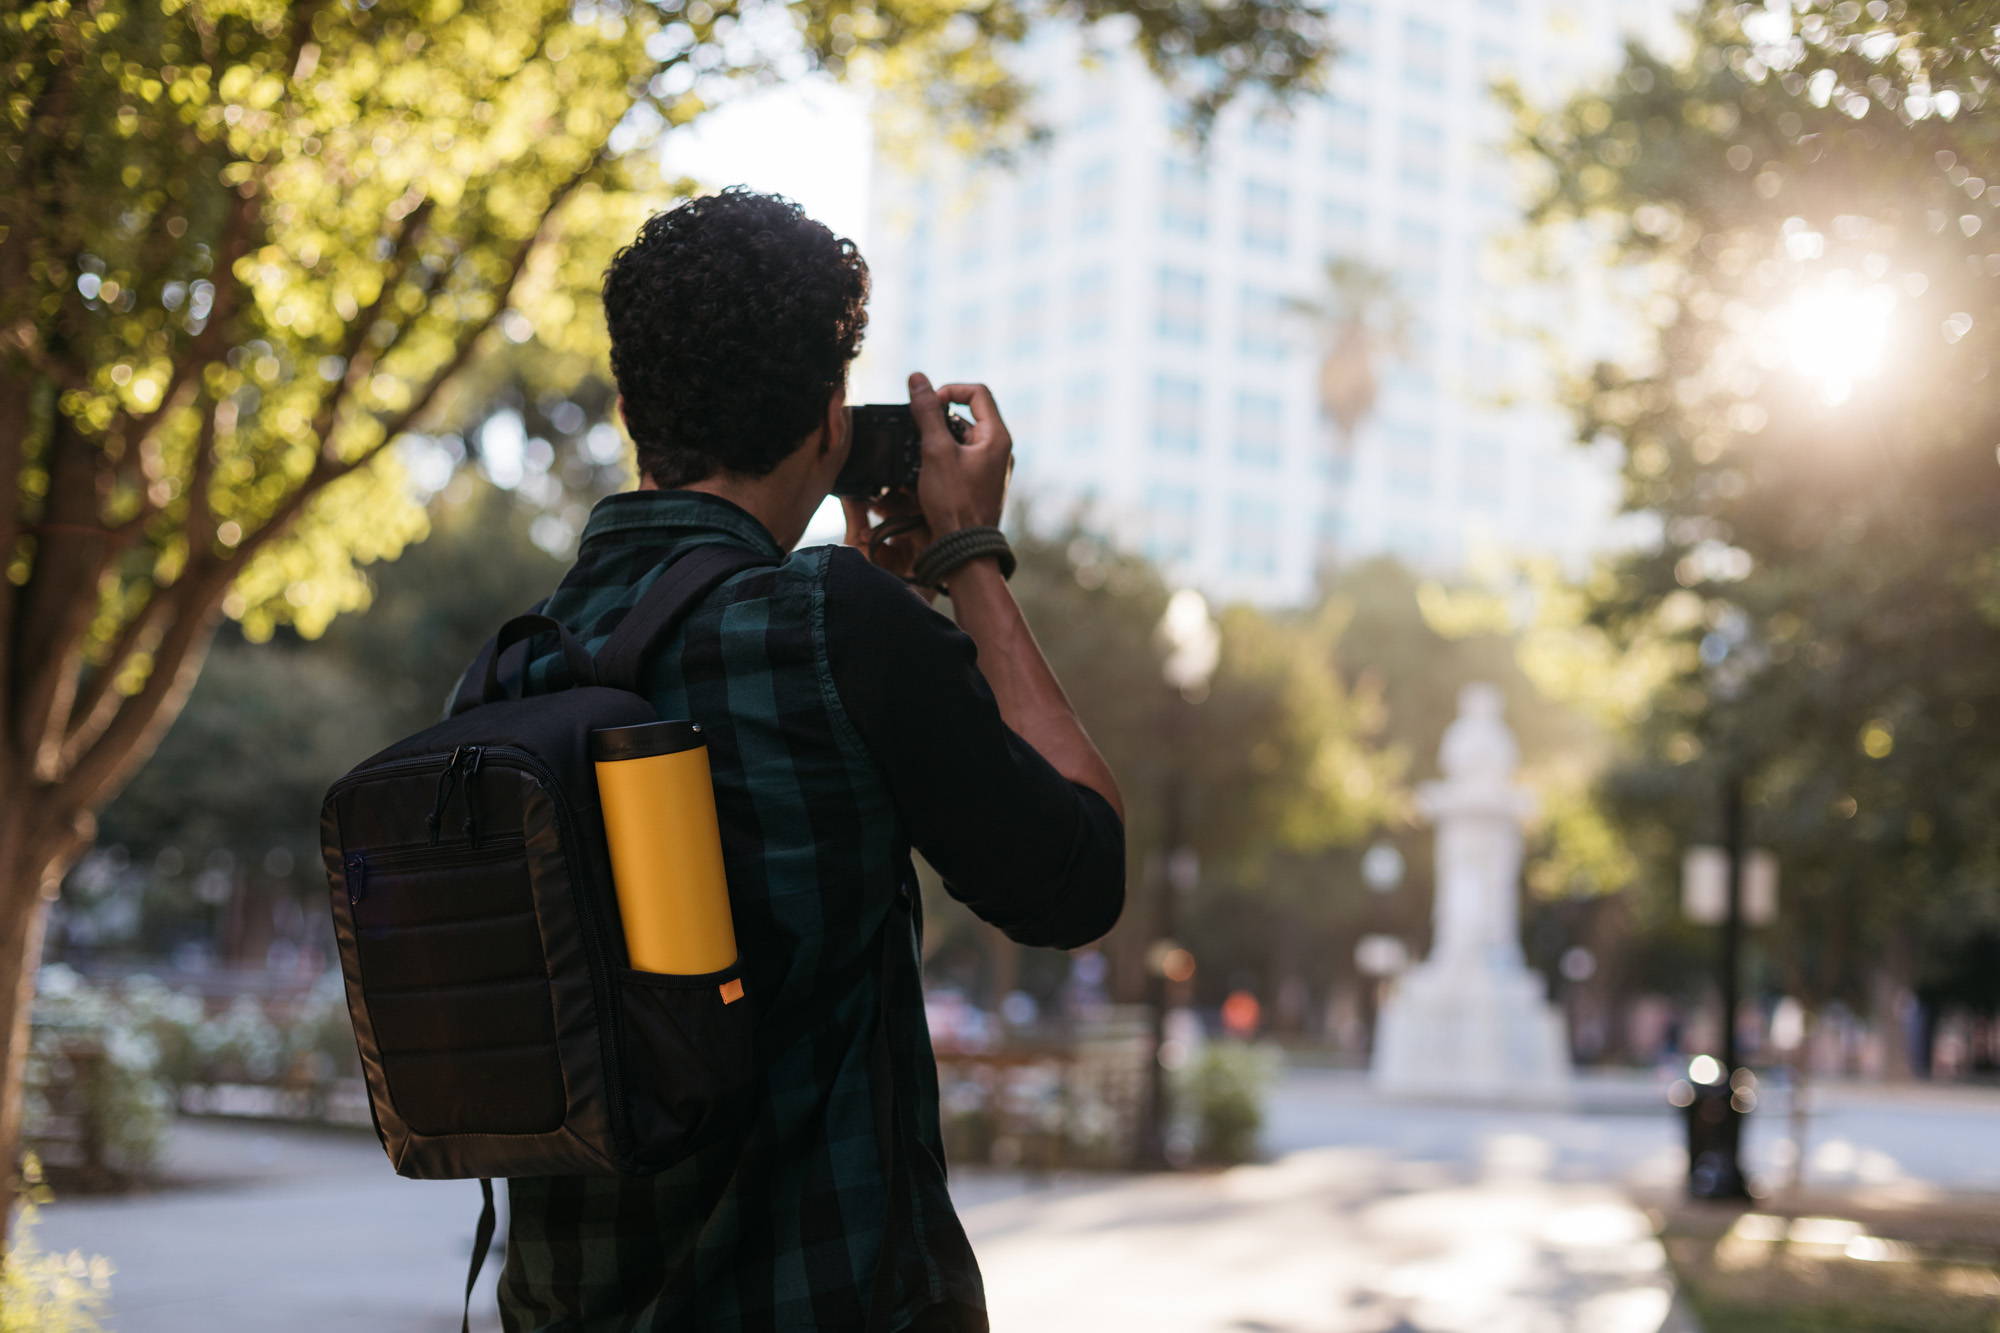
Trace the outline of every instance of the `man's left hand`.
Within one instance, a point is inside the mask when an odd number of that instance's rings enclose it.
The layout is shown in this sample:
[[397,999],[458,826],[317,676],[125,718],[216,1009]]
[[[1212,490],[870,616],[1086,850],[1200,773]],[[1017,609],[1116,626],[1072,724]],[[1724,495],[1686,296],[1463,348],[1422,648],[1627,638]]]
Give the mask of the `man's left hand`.
[[[932,535],[916,497],[905,491],[892,491],[873,500],[864,501],[850,497],[841,497],[847,523],[845,543],[860,550],[877,566],[907,581],[918,558],[931,543]],[[877,540],[878,529],[892,525],[899,527],[908,519],[917,519],[917,526]],[[935,600],[936,591],[913,584],[911,588],[928,602]]]

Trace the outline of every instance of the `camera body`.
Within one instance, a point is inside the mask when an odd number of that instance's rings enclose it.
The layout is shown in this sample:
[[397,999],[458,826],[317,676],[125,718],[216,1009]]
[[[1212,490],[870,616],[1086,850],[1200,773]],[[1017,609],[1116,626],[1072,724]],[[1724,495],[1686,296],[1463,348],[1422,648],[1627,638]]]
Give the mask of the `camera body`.
[[[892,490],[915,491],[921,468],[920,433],[907,403],[859,405],[850,408],[851,438],[849,457],[835,480],[832,495],[868,500]],[[963,444],[972,423],[947,411],[945,420],[955,439]]]

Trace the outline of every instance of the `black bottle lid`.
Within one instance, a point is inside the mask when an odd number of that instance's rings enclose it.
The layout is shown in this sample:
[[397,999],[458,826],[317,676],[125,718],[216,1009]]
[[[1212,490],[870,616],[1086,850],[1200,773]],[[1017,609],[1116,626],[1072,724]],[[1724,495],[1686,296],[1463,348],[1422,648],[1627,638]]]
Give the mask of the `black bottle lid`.
[[595,762],[614,762],[669,754],[704,747],[705,739],[700,724],[685,720],[673,720],[594,730],[590,734],[591,759]]

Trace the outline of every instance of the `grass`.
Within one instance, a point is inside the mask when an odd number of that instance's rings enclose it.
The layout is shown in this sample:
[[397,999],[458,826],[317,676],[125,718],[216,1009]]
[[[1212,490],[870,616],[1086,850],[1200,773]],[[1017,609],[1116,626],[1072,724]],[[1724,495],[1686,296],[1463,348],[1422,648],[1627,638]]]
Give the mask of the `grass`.
[[1723,1205],[1656,1199],[1653,1212],[1684,1297],[1707,1333],[2000,1333],[2000,1200],[1937,1200],[1920,1206],[1868,1204],[1852,1198],[1820,1197],[1785,1204]]

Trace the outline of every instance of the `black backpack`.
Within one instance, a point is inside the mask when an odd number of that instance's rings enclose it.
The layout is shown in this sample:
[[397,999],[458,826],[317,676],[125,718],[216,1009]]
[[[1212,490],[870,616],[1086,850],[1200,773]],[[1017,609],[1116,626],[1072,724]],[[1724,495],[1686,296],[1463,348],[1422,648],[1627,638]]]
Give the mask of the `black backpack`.
[[[780,1048],[818,1024],[819,1014],[759,1015],[755,995],[725,1003],[722,988],[740,977],[742,961],[718,973],[677,977],[631,969],[626,955],[589,747],[590,731],[661,720],[640,690],[646,659],[713,588],[740,571],[776,561],[740,547],[703,543],[675,555],[593,658],[560,623],[533,610],[506,622],[470,666],[444,720],[362,761],[330,787],[321,810],[322,849],[347,1000],[378,1135],[398,1174],[416,1178],[480,1178],[483,1201],[466,1288],[467,1306],[495,1230],[492,1177],[655,1174],[744,1126],[759,1037]],[[890,1233],[901,1227],[892,1061],[885,1026],[876,1023],[869,1057],[877,1070],[876,1128],[890,1185]],[[526,674],[528,640],[555,633],[568,669],[569,687],[530,697],[509,697],[503,681]],[[852,985],[909,938],[905,913],[891,912],[878,959],[867,951],[829,989]],[[884,1328],[895,1287],[886,1244],[871,1285],[868,1328]],[[906,877],[897,904],[908,909],[916,891]]]
[[[331,785],[321,810],[322,849],[346,994],[377,1132],[398,1174],[419,1178],[654,1174],[735,1125],[754,1068],[752,1003],[725,1003],[719,988],[741,970],[685,977],[633,971],[626,960],[588,741],[590,731],[660,720],[639,687],[647,654],[669,637],[688,609],[725,578],[769,559],[745,549],[708,543],[675,556],[593,659],[559,622],[532,611],[507,621],[471,666],[446,719],[368,758]],[[502,659],[526,656],[526,639],[550,631],[560,640],[570,687],[530,697],[508,697]]]

